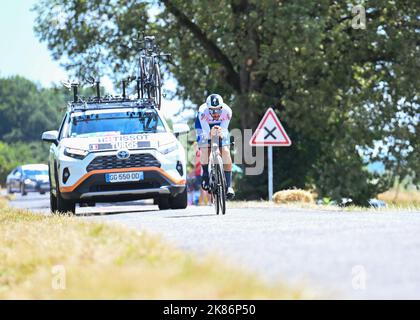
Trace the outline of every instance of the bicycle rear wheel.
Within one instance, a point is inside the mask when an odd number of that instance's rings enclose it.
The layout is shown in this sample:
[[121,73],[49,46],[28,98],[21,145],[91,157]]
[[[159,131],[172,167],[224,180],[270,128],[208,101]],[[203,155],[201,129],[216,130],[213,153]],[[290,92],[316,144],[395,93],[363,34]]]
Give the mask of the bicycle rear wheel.
[[154,100],[159,110],[161,107],[161,79],[159,67],[157,63],[155,63],[154,67],[153,76],[153,80],[152,97]]
[[140,79],[140,83],[139,92],[140,98],[142,98],[143,99],[145,95],[145,86],[146,76],[145,72],[144,59],[141,58],[140,61],[140,68],[139,66],[140,73],[139,75]]

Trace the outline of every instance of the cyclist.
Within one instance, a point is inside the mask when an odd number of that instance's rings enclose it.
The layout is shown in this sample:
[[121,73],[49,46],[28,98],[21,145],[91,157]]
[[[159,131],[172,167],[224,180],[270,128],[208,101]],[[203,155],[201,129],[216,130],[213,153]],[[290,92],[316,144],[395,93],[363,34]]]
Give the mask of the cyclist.
[[217,94],[212,94],[207,97],[206,102],[199,107],[198,113],[195,122],[195,127],[197,136],[197,140],[201,153],[200,159],[202,166],[202,180],[201,185],[204,190],[208,190],[209,186],[208,161],[211,149],[210,147],[211,137],[217,135],[221,138],[220,147],[224,166],[224,172],[226,180],[226,195],[228,199],[232,199],[234,196],[234,191],[231,185],[232,177],[232,162],[230,152],[230,141],[228,128],[232,115],[232,111],[230,107],[224,103],[222,97]]

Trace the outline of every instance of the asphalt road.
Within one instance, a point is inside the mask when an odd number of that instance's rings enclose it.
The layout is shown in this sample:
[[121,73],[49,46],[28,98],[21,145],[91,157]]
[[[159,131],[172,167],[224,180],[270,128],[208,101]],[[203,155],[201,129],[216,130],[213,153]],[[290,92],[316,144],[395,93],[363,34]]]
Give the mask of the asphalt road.
[[[117,222],[137,229],[159,234],[182,249],[192,252],[199,256],[215,253],[223,257],[226,261],[256,272],[269,283],[281,280],[293,285],[302,284],[331,298],[366,298],[387,299],[398,298],[420,299],[420,212],[349,212],[300,209],[268,208],[248,208],[236,209],[228,208],[227,216],[216,216],[212,207],[190,207],[185,210],[158,211],[157,206],[140,203],[105,205],[89,208],[77,208],[81,219]],[[48,212],[49,199],[45,196],[31,195],[24,197],[18,196],[11,204],[16,207],[27,208],[41,212]]]

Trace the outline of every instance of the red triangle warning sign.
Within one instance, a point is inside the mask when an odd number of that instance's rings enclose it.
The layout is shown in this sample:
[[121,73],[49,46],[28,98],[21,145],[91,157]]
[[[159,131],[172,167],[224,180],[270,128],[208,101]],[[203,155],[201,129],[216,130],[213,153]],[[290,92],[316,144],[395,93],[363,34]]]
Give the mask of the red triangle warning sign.
[[262,119],[252,137],[250,141],[250,145],[255,146],[291,146],[291,141],[283,127],[272,108],[269,108]]

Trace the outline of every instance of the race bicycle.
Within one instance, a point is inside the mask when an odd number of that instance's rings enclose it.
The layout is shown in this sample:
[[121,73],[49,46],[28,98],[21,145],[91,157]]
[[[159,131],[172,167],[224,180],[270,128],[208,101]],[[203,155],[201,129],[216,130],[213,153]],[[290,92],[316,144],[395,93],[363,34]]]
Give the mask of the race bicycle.
[[140,97],[142,98],[146,97],[154,101],[158,109],[162,108],[161,107],[161,99],[162,95],[161,90],[162,85],[159,64],[159,58],[164,57],[170,56],[170,54],[158,53],[158,49],[155,43],[155,36],[144,36],[142,41],[137,42],[145,46],[141,49],[139,61],[139,73],[137,78],[139,82],[139,89]]
[[220,151],[220,137],[216,134],[211,141],[211,150],[209,158],[209,187],[208,192],[211,197],[211,201],[216,210],[216,214],[219,215],[220,210],[224,216],[226,212],[226,184],[225,177],[223,169],[223,160]]

